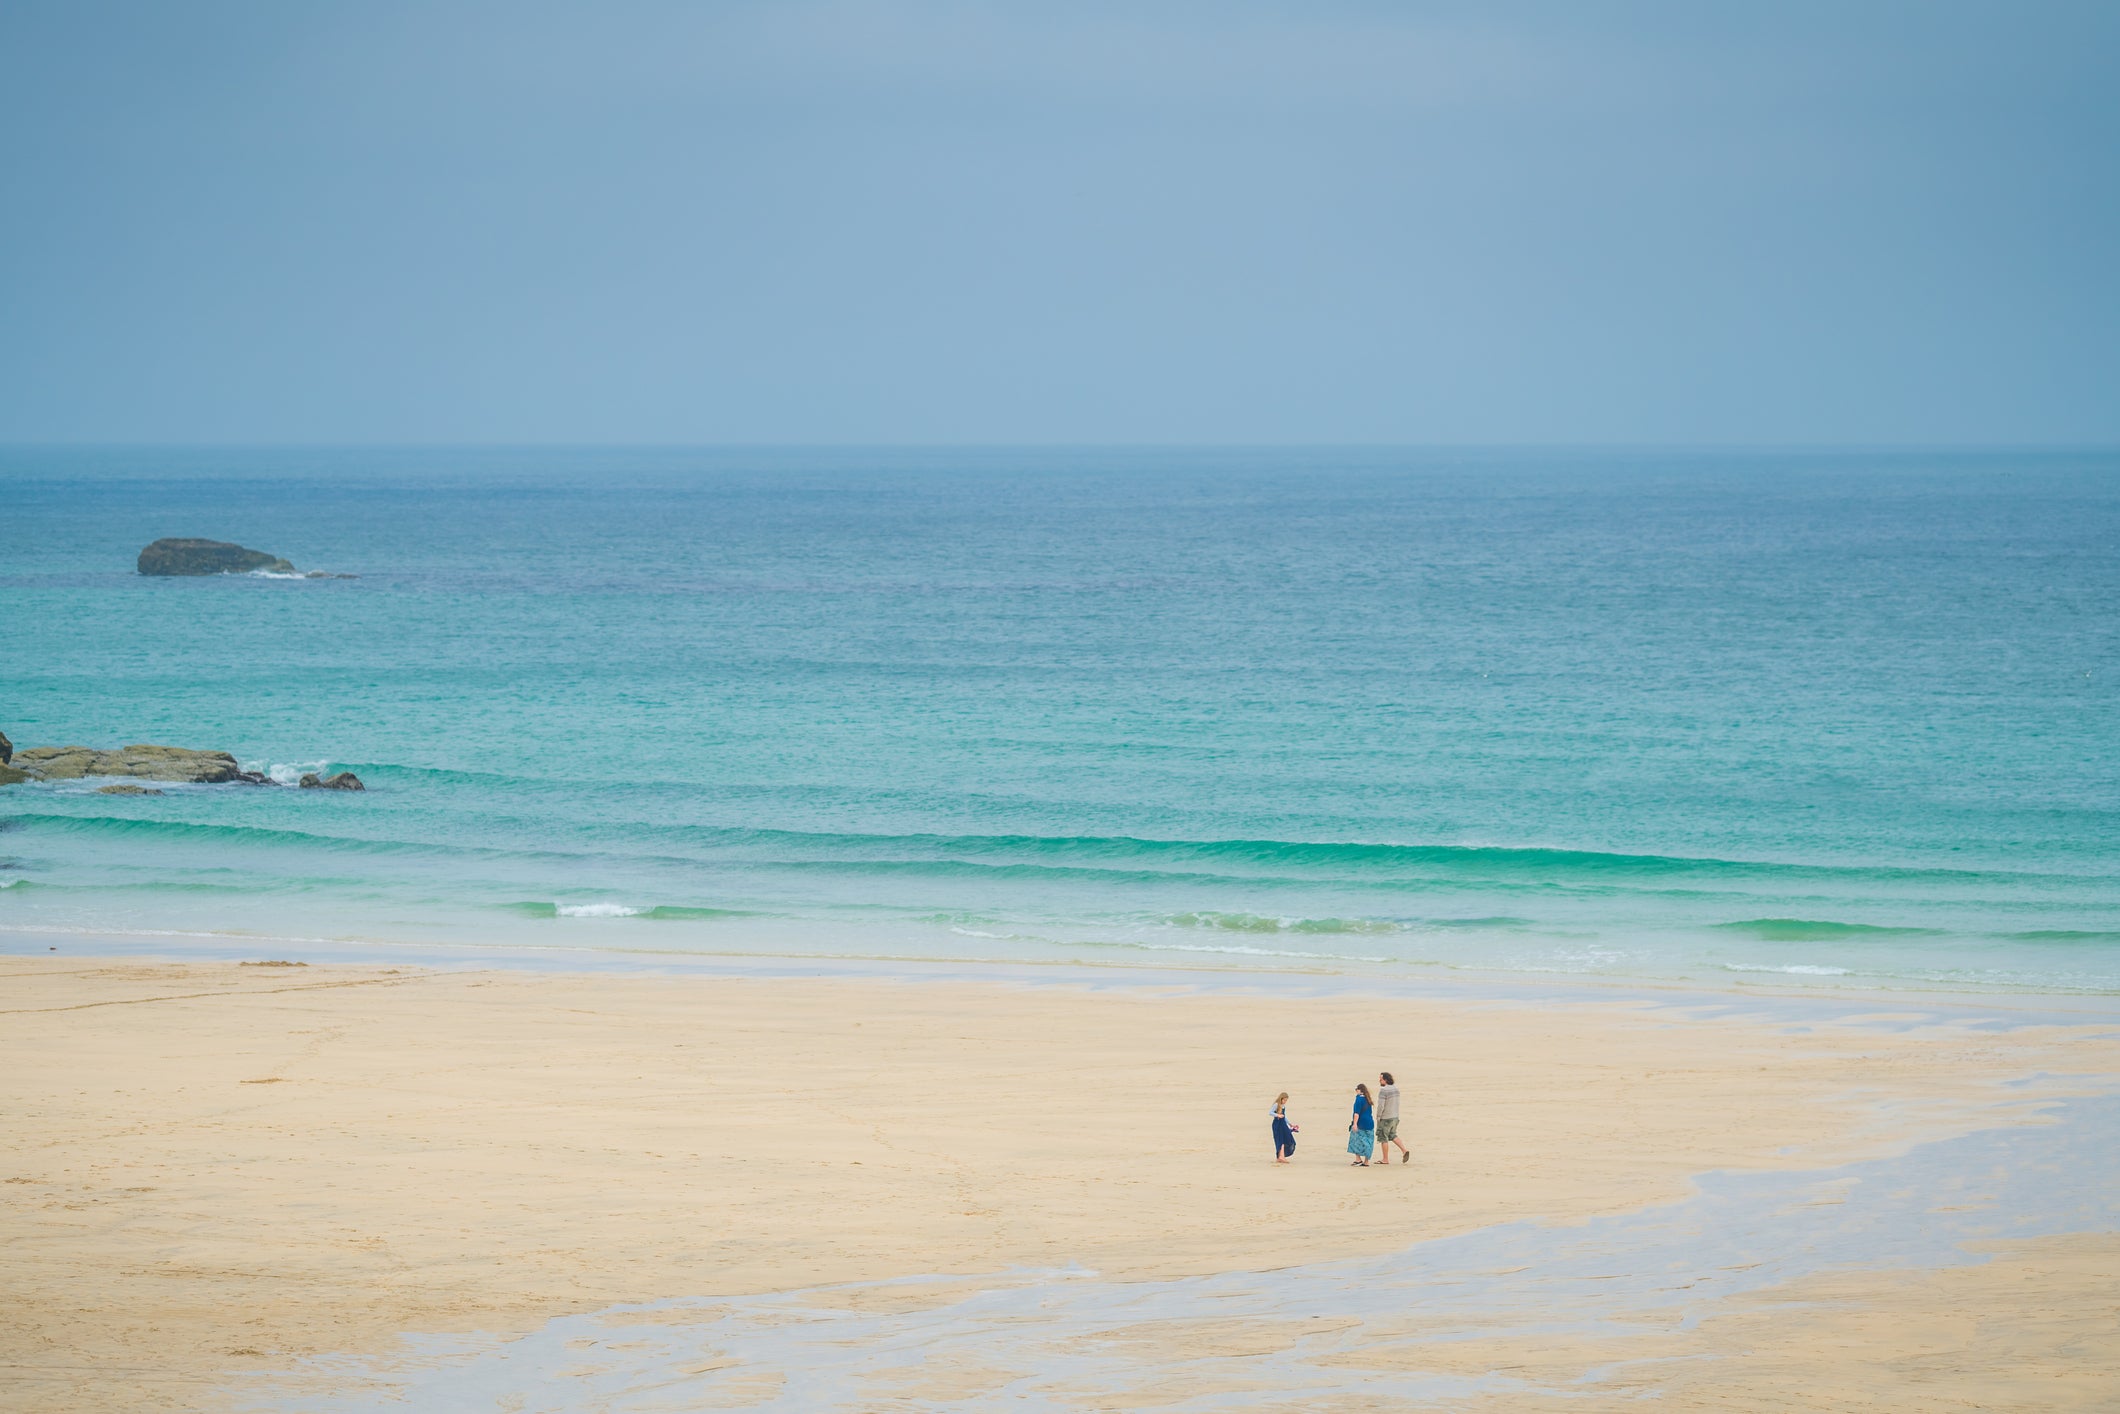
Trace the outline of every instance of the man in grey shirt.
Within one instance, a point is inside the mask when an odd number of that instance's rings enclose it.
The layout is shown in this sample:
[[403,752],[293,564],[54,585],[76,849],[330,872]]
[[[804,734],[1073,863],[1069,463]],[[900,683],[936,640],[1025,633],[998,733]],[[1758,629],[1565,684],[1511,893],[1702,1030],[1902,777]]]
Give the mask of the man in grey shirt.
[[1379,1155],[1387,1165],[1390,1157],[1385,1145],[1390,1144],[1398,1146],[1401,1163],[1410,1162],[1410,1153],[1398,1137],[1400,1113],[1400,1092],[1390,1072],[1381,1072],[1379,1089],[1376,1102],[1376,1128],[1375,1139]]

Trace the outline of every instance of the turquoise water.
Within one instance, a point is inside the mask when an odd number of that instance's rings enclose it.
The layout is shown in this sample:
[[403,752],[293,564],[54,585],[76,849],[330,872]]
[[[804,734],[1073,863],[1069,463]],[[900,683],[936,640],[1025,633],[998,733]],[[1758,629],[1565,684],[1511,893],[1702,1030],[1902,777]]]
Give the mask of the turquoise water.
[[[19,745],[151,741],[223,749],[278,775],[350,768],[371,787],[360,796],[223,786],[120,799],[61,784],[0,791],[0,946],[103,933],[174,952],[226,937],[529,950],[843,955],[1361,969],[1476,968],[1830,985],[2120,988],[2120,456],[1299,451],[15,451],[0,452],[0,595],[7,659],[0,725]],[[229,538],[358,580],[144,580],[130,571],[140,546],[164,534]]]

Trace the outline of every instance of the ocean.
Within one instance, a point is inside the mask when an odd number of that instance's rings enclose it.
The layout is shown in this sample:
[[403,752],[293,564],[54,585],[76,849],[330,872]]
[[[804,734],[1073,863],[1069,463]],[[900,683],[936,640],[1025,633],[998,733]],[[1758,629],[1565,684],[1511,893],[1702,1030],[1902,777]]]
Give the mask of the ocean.
[[[18,746],[152,742],[226,750],[276,778],[351,769],[363,794],[213,785],[113,798],[77,781],[0,789],[0,949],[118,938],[132,951],[520,958],[849,957],[1422,975],[1463,970],[1780,986],[2114,992],[2120,974],[2120,453],[1258,450],[12,449],[0,453],[1,727]],[[230,539],[353,579],[140,578],[133,559],[159,536]]]

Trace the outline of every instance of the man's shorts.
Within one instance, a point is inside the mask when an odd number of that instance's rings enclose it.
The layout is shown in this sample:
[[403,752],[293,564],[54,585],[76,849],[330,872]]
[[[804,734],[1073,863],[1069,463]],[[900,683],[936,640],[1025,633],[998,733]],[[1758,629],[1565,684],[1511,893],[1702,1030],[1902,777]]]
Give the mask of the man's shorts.
[[1397,1141],[1399,1122],[1397,1117],[1378,1119],[1376,1123],[1376,1142],[1380,1144]]

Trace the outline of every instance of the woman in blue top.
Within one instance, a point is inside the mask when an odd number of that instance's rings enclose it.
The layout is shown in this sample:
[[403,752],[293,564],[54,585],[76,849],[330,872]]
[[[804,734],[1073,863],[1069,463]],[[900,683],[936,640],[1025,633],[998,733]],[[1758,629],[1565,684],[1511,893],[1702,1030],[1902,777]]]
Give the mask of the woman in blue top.
[[1294,1132],[1300,1127],[1289,1122],[1286,1113],[1286,1105],[1289,1097],[1287,1092],[1282,1092],[1275,1101],[1272,1112],[1272,1132],[1275,1145],[1275,1163],[1287,1163],[1295,1148]]
[[1353,1166],[1368,1166],[1374,1149],[1374,1119],[1372,1102],[1366,1084],[1357,1084],[1347,1148],[1354,1156]]

